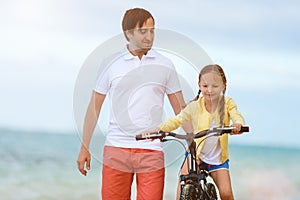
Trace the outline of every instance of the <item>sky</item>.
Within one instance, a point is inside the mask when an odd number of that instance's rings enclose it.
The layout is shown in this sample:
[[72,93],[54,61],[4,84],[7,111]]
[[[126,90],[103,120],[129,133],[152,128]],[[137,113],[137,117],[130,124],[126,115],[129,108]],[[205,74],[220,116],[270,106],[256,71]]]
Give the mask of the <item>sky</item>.
[[106,41],[117,35],[122,34],[121,25],[121,20],[125,11],[130,8],[137,7],[142,7],[150,11],[156,19],[156,29],[167,29],[181,34],[191,39],[205,50],[214,63],[218,63],[224,68],[228,81],[227,95],[233,97],[251,129],[249,135],[233,138],[231,142],[254,144],[288,146],[300,147],[300,132],[297,127],[300,97],[300,45],[300,16],[299,12],[300,2],[296,0],[281,1],[277,0],[251,1],[239,1],[235,0],[221,1],[206,1],[200,0],[172,1],[162,0],[158,2],[143,0],[125,0],[119,1],[89,0],[85,1],[73,0],[60,1],[56,0],[29,0],[25,1],[17,0],[6,1],[0,0],[0,97],[0,127],[27,130],[63,132],[73,132],[78,129],[74,118],[73,101],[76,82],[85,61],[94,50]]

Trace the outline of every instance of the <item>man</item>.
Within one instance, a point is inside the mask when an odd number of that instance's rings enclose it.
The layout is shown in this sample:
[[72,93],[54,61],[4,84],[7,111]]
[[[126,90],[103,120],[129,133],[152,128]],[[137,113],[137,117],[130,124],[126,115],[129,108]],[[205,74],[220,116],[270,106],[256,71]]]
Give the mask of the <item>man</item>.
[[86,113],[83,134],[83,139],[77,161],[79,170],[83,175],[87,174],[85,167],[89,170],[91,157],[89,150],[90,141],[100,113],[101,108],[107,94],[110,96],[111,116],[109,124],[109,129],[106,138],[103,156],[102,175],[102,199],[118,200],[123,199],[130,199],[131,195],[131,190],[134,174],[136,175],[137,199],[152,200],[158,200],[163,198],[164,178],[164,157],[162,145],[159,141],[135,141],[135,135],[148,130],[153,130],[161,123],[163,111],[164,96],[166,94],[175,113],[178,114],[185,105],[176,72],[173,63],[168,59],[157,52],[152,48],[154,37],[154,28],[155,22],[153,16],[146,9],[135,8],[126,11],[122,23],[122,28],[128,43],[125,53],[121,53],[117,56],[109,63],[106,69],[99,77]]

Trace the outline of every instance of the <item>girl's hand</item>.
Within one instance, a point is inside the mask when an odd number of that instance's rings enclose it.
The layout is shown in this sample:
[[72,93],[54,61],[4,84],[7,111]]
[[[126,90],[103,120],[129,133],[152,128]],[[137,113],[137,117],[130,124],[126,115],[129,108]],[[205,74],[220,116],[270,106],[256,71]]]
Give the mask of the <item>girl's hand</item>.
[[236,128],[233,130],[232,130],[231,134],[242,134],[240,132],[242,125],[242,124],[235,123],[235,124],[230,125]]

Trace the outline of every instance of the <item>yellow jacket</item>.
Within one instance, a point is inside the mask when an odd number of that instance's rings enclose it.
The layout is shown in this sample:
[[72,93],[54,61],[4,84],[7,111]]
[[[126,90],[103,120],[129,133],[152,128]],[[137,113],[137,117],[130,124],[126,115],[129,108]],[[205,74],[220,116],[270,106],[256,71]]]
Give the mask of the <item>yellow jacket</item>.
[[[194,134],[199,132],[210,128],[212,120],[215,119],[216,123],[219,124],[219,115],[217,111],[215,114],[212,114],[207,111],[204,104],[204,98],[200,97],[197,101],[194,101],[187,105],[186,108],[181,111],[178,115],[173,118],[169,119],[160,125],[160,130],[167,132],[174,130],[183,125],[186,121],[191,121],[194,129]],[[229,97],[225,97],[225,108],[224,125],[226,126],[230,125],[230,119],[234,123],[239,123],[243,125],[245,124],[245,120],[241,114],[238,110],[236,105],[233,99]],[[224,133],[219,139],[220,145],[222,150],[221,157],[221,163],[225,162],[229,157],[228,148],[228,135]],[[203,147],[204,142],[202,142],[197,151],[198,156],[196,157],[198,158]],[[200,138],[196,140],[197,147],[202,138]]]

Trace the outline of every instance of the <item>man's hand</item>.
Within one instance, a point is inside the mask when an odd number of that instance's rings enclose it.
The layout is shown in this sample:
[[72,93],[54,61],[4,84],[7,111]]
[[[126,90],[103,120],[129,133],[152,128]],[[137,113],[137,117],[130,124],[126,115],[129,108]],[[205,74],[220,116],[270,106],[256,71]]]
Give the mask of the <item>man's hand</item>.
[[[78,157],[77,162],[78,166],[78,170],[85,176],[87,175],[87,171],[88,170],[91,170],[90,169],[90,165],[91,157],[89,152],[85,147],[81,147]],[[86,170],[85,171],[85,167],[86,165]]]
[[[139,134],[145,135],[148,135],[152,133],[155,133],[160,131],[160,128],[156,128],[156,129],[150,131],[146,131]],[[151,141],[154,141],[154,139],[151,139]]]

